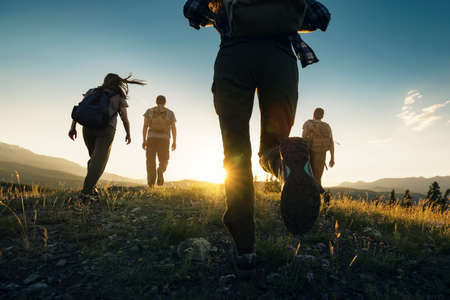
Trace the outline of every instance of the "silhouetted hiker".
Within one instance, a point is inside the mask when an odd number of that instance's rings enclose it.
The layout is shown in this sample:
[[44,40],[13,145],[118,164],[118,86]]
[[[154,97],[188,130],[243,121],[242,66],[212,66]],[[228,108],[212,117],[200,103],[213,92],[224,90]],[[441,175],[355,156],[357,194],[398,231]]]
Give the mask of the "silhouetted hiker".
[[335,164],[334,158],[334,143],[331,128],[328,123],[322,121],[324,114],[324,110],[321,108],[316,108],[313,115],[313,119],[308,120],[304,123],[302,135],[308,142],[311,154],[311,164],[313,172],[313,175],[320,184],[324,169],[326,166],[326,153],[330,150],[331,157],[328,165],[332,168]]
[[298,95],[298,68],[292,45],[303,67],[318,61],[313,52],[297,33],[299,29],[307,30],[326,29],[330,16],[326,8],[316,1],[306,0],[309,7],[305,15],[305,0],[283,1],[212,0],[188,0],[184,7],[184,14],[189,20],[191,26],[197,29],[204,26],[213,25],[221,35],[221,43],[214,67],[214,79],[212,87],[215,109],[218,116],[221,129],[224,149],[224,167],[227,171],[225,185],[227,208],[223,218],[223,222],[234,240],[237,252],[234,257],[234,263],[238,271],[255,270],[255,257],[254,190],[251,163],[251,148],[249,134],[249,123],[253,105],[255,90],[258,94],[261,116],[261,133],[259,153],[260,163],[264,170],[276,176],[282,182],[281,210],[287,229],[296,234],[304,233],[311,228],[319,213],[320,205],[320,188],[310,174],[309,153],[306,142],[300,138],[288,138],[295,117]]
[[116,129],[117,119],[119,113],[126,132],[126,136],[125,140],[127,144],[131,144],[130,127],[127,112],[128,104],[126,100],[128,95],[128,84],[135,84],[142,85],[146,84],[142,80],[131,79],[131,75],[123,79],[114,73],[107,74],[102,85],[96,88],[88,90],[84,95],[84,99],[79,105],[74,107],[72,114],[73,121],[68,135],[73,141],[77,137],[76,124],[79,123],[83,126],[83,138],[89,153],[90,158],[88,162],[87,173],[81,194],[81,199],[85,202],[91,200],[95,200],[97,194],[95,186],[103,173],[107,163],[109,156]]
[[[157,106],[149,109],[144,113],[143,138],[142,148],[146,151],[147,179],[149,187],[153,187],[156,179],[157,185],[163,185],[164,181],[163,173],[165,172],[168,165],[169,157],[169,151],[171,132],[173,140],[172,145],[172,151],[176,150],[176,141],[177,133],[175,124],[176,120],[174,112],[165,107],[166,99],[164,96],[160,95],[156,99]],[[158,168],[156,170],[156,156],[158,156],[159,164]]]

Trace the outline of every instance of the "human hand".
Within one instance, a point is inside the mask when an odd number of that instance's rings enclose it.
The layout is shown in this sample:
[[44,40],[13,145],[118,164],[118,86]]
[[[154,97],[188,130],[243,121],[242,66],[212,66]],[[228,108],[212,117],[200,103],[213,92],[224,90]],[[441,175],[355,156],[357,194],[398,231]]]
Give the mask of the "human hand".
[[146,150],[147,144],[145,140],[142,144],[142,148],[145,150]]
[[125,138],[126,143],[127,145],[131,143],[131,138],[130,134],[127,134]]
[[73,140],[75,140],[77,137],[77,132],[75,128],[71,128],[68,134],[69,138]]
[[176,144],[174,141],[172,144],[171,150],[172,148],[172,151],[176,150]]
[[330,159],[329,166],[331,169],[335,164],[335,163],[334,159]]

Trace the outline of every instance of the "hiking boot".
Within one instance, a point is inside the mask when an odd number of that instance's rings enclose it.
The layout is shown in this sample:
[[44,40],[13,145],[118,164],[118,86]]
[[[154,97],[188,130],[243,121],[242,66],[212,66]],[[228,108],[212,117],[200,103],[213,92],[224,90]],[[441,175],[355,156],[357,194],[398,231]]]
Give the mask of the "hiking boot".
[[306,139],[296,137],[294,138],[289,138],[281,142],[280,146],[281,166],[281,176],[282,189],[280,207],[283,220],[289,232],[293,234],[302,234],[308,232],[314,224],[319,214],[321,202],[320,193],[322,189],[312,175],[312,171],[310,163],[310,154]]
[[164,184],[164,179],[163,172],[159,167],[157,170],[157,185],[161,185],[160,186]]

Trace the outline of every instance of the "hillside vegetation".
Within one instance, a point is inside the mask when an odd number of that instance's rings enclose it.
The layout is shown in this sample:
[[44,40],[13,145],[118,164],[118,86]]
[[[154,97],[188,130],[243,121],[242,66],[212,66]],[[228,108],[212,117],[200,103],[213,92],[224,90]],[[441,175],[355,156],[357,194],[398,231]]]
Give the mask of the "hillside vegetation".
[[221,222],[221,216],[225,208],[223,185],[186,182],[182,185],[175,185],[151,190],[140,187],[110,187],[101,191],[99,201],[88,205],[77,205],[77,192],[70,190],[61,191],[2,187],[0,193],[0,290],[6,299],[29,298],[77,299],[334,299],[449,299],[450,293],[450,214],[424,210],[417,206],[406,208],[395,205],[375,204],[343,196],[334,198],[328,206],[322,208],[320,217],[312,231],[301,237],[292,236],[286,231],[279,214],[279,193],[266,193],[257,189],[255,213],[257,235],[256,249],[262,261],[258,266],[257,276],[249,281],[237,279],[229,260],[232,244]]

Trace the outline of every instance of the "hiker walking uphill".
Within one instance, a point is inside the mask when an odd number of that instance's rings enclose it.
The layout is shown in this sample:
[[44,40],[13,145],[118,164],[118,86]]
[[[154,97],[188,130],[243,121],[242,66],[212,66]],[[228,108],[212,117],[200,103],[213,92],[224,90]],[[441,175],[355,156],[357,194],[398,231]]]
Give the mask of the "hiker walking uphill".
[[[176,143],[177,133],[175,124],[176,120],[174,113],[166,107],[166,98],[161,95],[156,98],[157,106],[149,109],[144,113],[143,138],[143,142],[142,146],[146,153],[147,179],[149,187],[153,187],[155,183],[155,179],[158,185],[163,185],[164,181],[164,175],[163,175],[167,168],[170,154],[169,155],[170,138],[172,133],[173,142],[172,143],[172,151],[176,150]],[[158,156],[159,164],[158,168],[156,170],[156,156]]]
[[126,134],[125,140],[127,144],[131,143],[130,127],[127,112],[127,108],[128,84],[135,84],[142,85],[146,84],[142,80],[131,79],[131,75],[123,79],[116,74],[107,74],[102,85],[96,88],[88,90],[84,95],[84,99],[72,110],[72,124],[68,134],[71,139],[75,140],[77,136],[76,124],[79,123],[83,126],[83,138],[89,153],[90,158],[88,162],[87,173],[81,194],[81,199],[84,203],[90,200],[96,200],[97,193],[95,187],[105,168],[108,160],[117,125],[117,115],[120,115]]
[[283,186],[281,198],[281,210],[287,228],[293,233],[300,234],[309,230],[318,216],[320,207],[320,187],[309,174],[309,153],[306,141],[300,138],[288,138],[295,116],[298,97],[298,68],[292,46],[304,67],[318,61],[312,50],[297,33],[298,30],[307,30],[326,29],[330,16],[327,9],[321,4],[312,0],[259,1],[238,0],[188,0],[184,7],[184,13],[192,27],[197,28],[212,25],[216,28],[221,37],[220,49],[215,62],[212,88],[215,109],[219,118],[224,150],[224,167],[227,171],[225,186],[227,205],[223,220],[235,243],[236,248],[234,263],[238,270],[255,269],[255,256],[254,192],[251,162],[251,148],[249,134],[249,123],[253,105],[255,90],[258,94],[261,116],[261,134],[259,151],[260,163],[264,170],[279,178]]
[[328,123],[322,121],[324,114],[324,110],[321,108],[316,108],[314,112],[313,119],[305,122],[303,126],[302,136],[307,140],[310,148],[311,160],[311,164],[314,178],[321,184],[321,179],[326,163],[326,153],[330,150],[331,157],[328,166],[333,167],[335,163],[334,158],[334,143],[331,128]]

